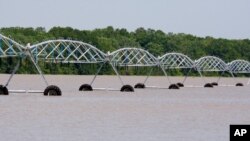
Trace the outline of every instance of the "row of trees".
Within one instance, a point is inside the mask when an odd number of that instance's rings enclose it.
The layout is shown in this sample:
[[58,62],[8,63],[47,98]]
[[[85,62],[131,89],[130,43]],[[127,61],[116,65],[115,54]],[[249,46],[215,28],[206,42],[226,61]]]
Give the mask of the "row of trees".
[[[139,28],[132,32],[130,32],[125,29],[115,29],[110,26],[106,28],[91,30],[80,30],[69,27],[54,27],[47,31],[43,27],[33,28],[12,27],[8,28],[1,28],[0,33],[11,38],[16,41],[24,45],[28,43],[35,44],[46,40],[57,39],[70,39],[77,40],[92,44],[104,52],[117,50],[118,48],[127,47],[140,47],[147,50],[155,56],[160,56],[168,52],[179,52],[187,55],[194,60],[207,55],[211,55],[219,57],[225,61],[229,62],[235,59],[241,59],[250,60],[250,40],[246,39],[240,40],[216,39],[212,37],[207,37],[203,38],[181,33],[177,34],[171,33],[164,33],[163,31],[150,29]],[[84,66],[76,64],[62,64],[54,65],[46,64],[41,62],[40,67],[47,73],[77,74],[93,74],[98,66],[92,65],[86,65]],[[15,64],[16,60],[4,59],[0,59],[0,73],[9,73],[14,66],[11,64]],[[33,68],[30,62],[26,61],[22,61],[22,66],[18,73],[35,73],[34,69],[28,69]],[[128,69],[130,68],[120,68],[121,72],[133,74],[144,74],[148,71],[145,69],[141,70],[136,68]],[[104,69],[103,74],[114,74],[108,65]],[[182,74],[177,71],[174,73]]]

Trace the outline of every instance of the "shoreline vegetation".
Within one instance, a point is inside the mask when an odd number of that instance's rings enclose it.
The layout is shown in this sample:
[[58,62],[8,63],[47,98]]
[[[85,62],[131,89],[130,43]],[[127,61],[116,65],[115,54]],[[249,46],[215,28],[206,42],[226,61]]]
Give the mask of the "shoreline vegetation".
[[[127,47],[139,47],[144,49],[156,56],[161,56],[168,52],[175,52],[182,53],[190,57],[191,59],[196,60],[203,56],[215,56],[220,58],[227,63],[237,59],[250,60],[250,40],[248,39],[235,40],[209,37],[199,37],[188,34],[180,33],[177,34],[173,33],[165,33],[159,30],[139,28],[134,31],[130,32],[123,28],[119,29],[116,29],[111,26],[106,27],[106,28],[90,30],[80,30],[69,27],[54,27],[47,31],[44,27],[30,28],[16,27],[0,28],[0,33],[16,41],[21,44],[25,45],[29,43],[34,44],[48,40],[59,39],[67,39],[83,41],[83,42],[88,43],[96,47],[105,53],[109,51],[111,52],[120,48]],[[90,75],[95,74],[99,64],[64,64],[60,63],[56,64],[39,62],[39,65],[45,74],[67,74]],[[145,67],[116,67],[122,75],[146,75],[151,68]],[[0,58],[0,73],[11,73],[15,66],[19,58]],[[37,73],[34,67],[28,58],[22,60],[20,68],[17,73],[20,74],[33,74]],[[174,70],[168,70],[168,75],[183,76],[189,70],[180,70],[176,69]],[[115,75],[110,65],[105,65],[100,74],[101,75]],[[159,68],[155,67],[152,75],[163,75],[162,71]],[[217,76],[221,74],[217,72],[204,74],[206,76]],[[190,73],[191,76],[198,76],[199,74],[195,70]],[[224,76],[229,76],[229,74],[225,74]]]

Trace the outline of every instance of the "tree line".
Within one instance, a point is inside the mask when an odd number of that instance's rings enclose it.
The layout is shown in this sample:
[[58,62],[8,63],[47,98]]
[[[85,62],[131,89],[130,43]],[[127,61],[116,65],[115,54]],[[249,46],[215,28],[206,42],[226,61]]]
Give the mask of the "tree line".
[[[161,56],[168,52],[176,52],[185,54],[194,60],[204,56],[210,55],[218,57],[227,62],[238,59],[250,60],[250,40],[248,39],[235,40],[231,39],[215,38],[207,36],[208,37],[198,37],[193,35],[181,33],[164,33],[163,31],[151,29],[139,28],[131,32],[123,28],[118,29],[109,26],[105,28],[90,30],[84,30],[74,29],[70,27],[54,27],[47,31],[44,27],[30,28],[17,27],[1,28],[0,33],[11,38],[21,44],[25,45],[28,43],[35,44],[44,41],[54,39],[69,39],[82,41],[91,44],[104,52],[113,51],[125,47],[139,47],[149,51],[151,53],[156,56]],[[99,66],[92,64],[81,65],[79,64],[50,64],[42,62],[38,62],[45,73],[60,74],[94,74]],[[0,73],[10,73],[14,66],[17,59],[13,58],[2,59],[0,61]],[[24,59],[21,64],[21,67],[17,73],[34,73],[36,72],[34,67],[28,59]],[[120,72],[126,74],[146,74],[149,69],[141,69],[136,67],[134,68],[119,68]],[[103,69],[102,74],[114,74],[110,66],[106,65]],[[179,70],[170,71],[173,74],[181,74],[185,73]],[[153,74],[159,74],[160,70],[156,69]]]

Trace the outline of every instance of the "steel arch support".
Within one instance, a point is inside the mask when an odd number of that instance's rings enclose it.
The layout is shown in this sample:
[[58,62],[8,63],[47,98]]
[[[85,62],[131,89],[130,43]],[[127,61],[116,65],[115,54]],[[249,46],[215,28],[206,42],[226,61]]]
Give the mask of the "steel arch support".
[[90,83],[91,87],[94,82],[98,74],[99,74],[105,63],[102,63],[100,67],[98,69],[95,75],[91,81]]
[[9,78],[5,85],[5,87],[7,87],[12,79],[15,73],[16,73],[20,66],[21,60],[19,59],[17,64],[16,65]]
[[38,66],[34,58],[29,49],[27,51],[28,55],[36,69],[40,75],[46,86],[49,86],[49,84],[46,79],[42,72],[41,68]]
[[69,63],[100,63],[104,62],[106,55],[101,51],[95,47],[89,44],[83,42],[71,40],[50,40],[31,46],[32,53],[36,59],[42,59],[48,62],[53,62],[58,63],[56,62]]
[[[116,64],[118,66],[129,66],[127,67],[133,66],[131,67],[135,66],[139,67],[142,66],[151,67],[155,67],[159,64],[157,59],[151,54],[147,51],[139,48],[121,48],[109,54],[107,54],[107,58],[109,58],[109,61],[112,67],[122,84],[123,86],[124,84],[116,68],[115,69]],[[152,72],[152,68],[143,82],[145,84],[147,81]]]
[[[239,59],[237,60],[235,60],[227,64],[229,69],[233,76],[233,74],[238,74],[240,73],[243,74],[243,73],[245,74],[249,74],[250,72],[250,63],[248,61]],[[250,78],[247,83],[248,86],[250,83]]]
[[124,85],[124,82],[123,82],[121,77],[114,65],[111,63],[110,64],[111,66],[119,79],[122,85]]
[[[166,75],[166,73],[165,69],[190,69],[188,73],[184,75],[186,76],[185,77],[183,81],[181,82],[183,83],[185,82],[187,78],[190,71],[195,68],[195,63],[187,56],[183,54],[179,53],[166,53],[166,54],[160,57],[159,60],[162,67],[162,69],[165,75]],[[168,78],[170,85],[171,83],[171,82],[169,78]]]
[[[196,68],[201,72],[222,72],[224,75],[224,72],[229,72],[233,78],[234,80],[234,76],[229,69],[227,64],[224,61],[217,57],[211,56],[206,56],[201,58],[196,61],[195,62]],[[218,83],[220,81],[221,77],[221,75],[220,75],[216,82]],[[204,81],[206,84],[205,80],[204,78]]]

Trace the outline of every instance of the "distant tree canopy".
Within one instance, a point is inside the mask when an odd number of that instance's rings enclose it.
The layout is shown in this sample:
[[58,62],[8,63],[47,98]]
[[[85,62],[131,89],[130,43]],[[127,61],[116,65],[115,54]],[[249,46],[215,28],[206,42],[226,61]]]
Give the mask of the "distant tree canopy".
[[[82,30],[74,29],[70,27],[54,27],[47,31],[43,27],[33,28],[12,27],[6,28],[1,28],[0,33],[11,38],[16,41],[24,45],[28,43],[35,44],[44,41],[54,39],[69,39],[82,41],[91,44],[96,47],[105,52],[109,51],[111,52],[120,48],[127,47],[139,47],[147,50],[151,53],[157,57],[163,55],[168,52],[177,52],[182,53],[188,56],[194,60],[206,55],[216,56],[222,59],[226,62],[229,62],[236,59],[241,59],[250,60],[250,39],[235,40],[221,39],[222,38],[216,39],[212,37],[206,37],[204,38],[182,33],[177,34],[171,33],[164,33],[163,31],[150,29],[139,28],[132,32],[130,32],[123,28],[121,29],[115,29],[111,26],[106,27],[108,28],[89,30]],[[86,74],[91,73],[91,71],[79,71],[79,70],[87,67],[70,67],[71,69],[62,68],[67,72],[60,70],[61,67],[54,66],[54,71],[61,73]],[[6,72],[8,71],[5,63],[9,61],[5,61],[1,59],[0,62],[0,72]],[[47,73],[51,73],[50,67],[45,65],[41,67]],[[32,73],[32,71],[22,69],[21,73]],[[110,74],[107,67],[106,73]],[[93,70],[97,68],[92,67]],[[69,66],[73,66],[71,63]]]

